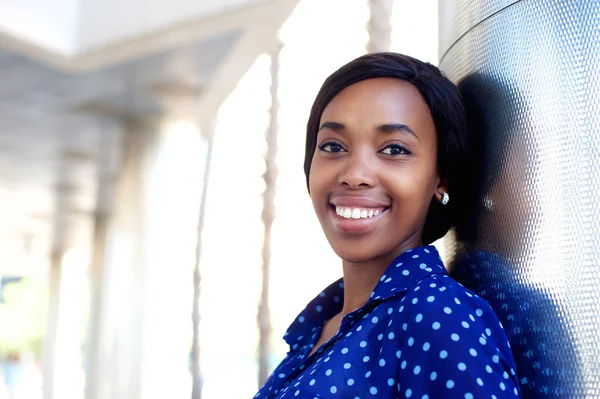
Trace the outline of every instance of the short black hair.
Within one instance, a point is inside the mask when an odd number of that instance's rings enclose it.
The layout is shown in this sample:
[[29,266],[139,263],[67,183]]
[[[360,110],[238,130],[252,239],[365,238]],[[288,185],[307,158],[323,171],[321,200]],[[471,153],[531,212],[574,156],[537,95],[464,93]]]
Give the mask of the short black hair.
[[394,78],[409,82],[416,87],[430,109],[437,133],[438,145],[437,165],[440,177],[446,179],[451,200],[446,206],[432,199],[426,219],[422,238],[424,244],[428,244],[444,236],[464,211],[461,207],[463,194],[469,187],[463,187],[468,181],[466,174],[468,162],[468,142],[466,117],[461,95],[458,89],[436,66],[405,55],[389,52],[382,52],[362,56],[343,66],[326,79],[313,104],[307,125],[307,132],[304,165],[306,180],[308,186],[311,164],[316,146],[316,140],[322,113],[326,106],[337,94],[350,85],[365,80],[377,78]]

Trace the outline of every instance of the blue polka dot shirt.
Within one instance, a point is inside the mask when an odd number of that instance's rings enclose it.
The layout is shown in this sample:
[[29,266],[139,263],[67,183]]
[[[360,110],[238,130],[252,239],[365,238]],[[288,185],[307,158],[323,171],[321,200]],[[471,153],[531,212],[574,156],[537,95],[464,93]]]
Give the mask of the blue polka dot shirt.
[[521,393],[509,344],[500,322],[488,304],[448,276],[435,247],[427,246],[407,251],[394,260],[379,281],[365,305],[344,317],[339,332],[309,356],[320,336],[324,323],[342,310],[344,288],[342,280],[331,285],[310,302],[290,326],[284,337],[291,350],[254,398],[420,398],[521,398]]

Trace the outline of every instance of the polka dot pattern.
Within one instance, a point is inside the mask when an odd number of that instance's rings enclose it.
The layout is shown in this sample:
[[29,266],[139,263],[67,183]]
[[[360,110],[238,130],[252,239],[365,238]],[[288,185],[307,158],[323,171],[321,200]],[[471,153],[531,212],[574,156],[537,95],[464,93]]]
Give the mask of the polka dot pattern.
[[413,248],[395,259],[377,284],[365,306],[343,318],[338,334],[310,354],[319,339],[325,322],[340,312],[343,302],[344,288],[341,281],[334,283],[318,295],[298,316],[287,331],[284,338],[291,350],[254,398],[260,399],[281,399],[290,397],[311,398],[418,398],[425,399],[442,397],[471,398],[485,397],[510,398],[521,397],[514,363],[500,324],[489,306],[479,296],[474,295],[448,276],[434,246]]

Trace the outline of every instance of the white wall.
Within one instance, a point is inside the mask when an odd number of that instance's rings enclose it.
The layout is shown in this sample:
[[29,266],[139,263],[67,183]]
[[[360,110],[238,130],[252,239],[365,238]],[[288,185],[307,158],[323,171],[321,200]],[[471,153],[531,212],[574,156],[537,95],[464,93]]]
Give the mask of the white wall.
[[126,40],[130,40],[145,34],[166,29],[195,19],[216,17],[220,14],[264,1],[258,0],[125,0],[0,0],[0,33],[4,32],[19,39],[64,55],[74,55]]
[[77,46],[77,39],[76,32],[79,4],[79,0],[1,0],[0,5],[0,32],[5,32],[18,38],[53,51],[69,55],[75,53]]
[[209,18],[230,10],[252,3],[257,3],[263,0],[167,0],[82,0],[78,36],[78,51],[84,52],[116,42],[135,38],[154,31],[158,31],[199,18]]

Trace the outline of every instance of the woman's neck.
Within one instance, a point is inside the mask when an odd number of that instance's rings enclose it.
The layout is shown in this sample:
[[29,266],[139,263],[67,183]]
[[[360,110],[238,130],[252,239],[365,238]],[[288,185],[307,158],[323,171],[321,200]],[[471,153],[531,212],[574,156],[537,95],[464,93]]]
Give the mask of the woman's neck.
[[350,263],[343,261],[343,268],[344,294],[344,302],[342,312],[343,316],[362,307],[367,302],[370,297],[371,293],[388,266],[382,263],[362,264]]
[[342,311],[342,317],[364,306],[382,276],[393,260],[403,253],[407,250],[422,245],[422,243],[408,245],[403,245],[388,255],[387,256],[358,263],[343,261],[344,301]]

